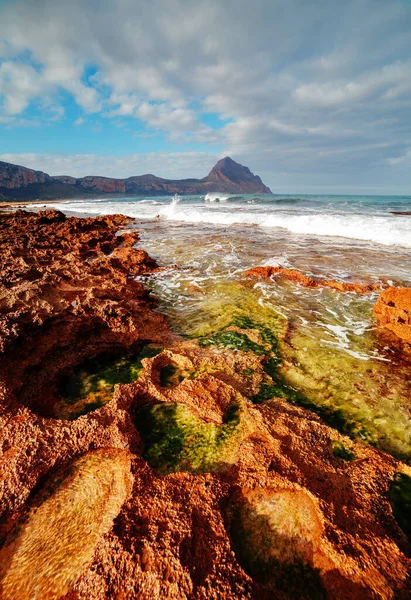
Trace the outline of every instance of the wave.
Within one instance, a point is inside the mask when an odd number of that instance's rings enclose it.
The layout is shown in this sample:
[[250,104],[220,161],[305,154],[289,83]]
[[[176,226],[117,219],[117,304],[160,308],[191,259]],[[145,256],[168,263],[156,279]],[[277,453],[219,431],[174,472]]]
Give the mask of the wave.
[[175,196],[170,203],[155,206],[138,202],[111,202],[95,204],[91,202],[75,203],[57,203],[52,205],[64,212],[95,215],[100,214],[121,213],[138,219],[151,220],[157,218],[172,221],[190,223],[202,223],[212,225],[255,225],[265,228],[281,228],[296,234],[353,239],[390,246],[400,246],[411,248],[411,217],[397,218],[393,215],[381,215],[345,213],[328,213],[322,214],[318,212],[288,213],[283,211],[263,210],[261,205],[253,209],[252,205],[231,205],[219,209],[198,205],[181,204],[179,196]]
[[206,203],[212,203],[216,202],[223,203],[227,202],[228,199],[232,197],[230,194],[226,194],[218,192],[214,192],[216,193],[207,193],[204,199]]

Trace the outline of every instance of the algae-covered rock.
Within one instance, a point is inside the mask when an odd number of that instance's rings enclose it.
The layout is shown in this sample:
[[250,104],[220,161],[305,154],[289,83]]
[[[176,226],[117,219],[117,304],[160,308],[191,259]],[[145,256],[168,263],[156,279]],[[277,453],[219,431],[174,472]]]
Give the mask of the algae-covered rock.
[[256,580],[270,588],[283,591],[290,598],[326,598],[320,575],[320,569],[333,567],[329,560],[326,566],[321,550],[321,538],[323,531],[323,526],[320,512],[312,498],[302,489],[269,491],[247,493],[232,511],[230,531],[237,557],[247,573]]
[[190,409],[183,405],[174,403],[170,404],[163,404],[151,405],[139,411],[136,422],[144,443],[144,457],[150,464],[154,468],[163,474],[175,471],[181,471],[204,472],[218,470],[234,462],[241,441],[247,431],[247,426],[240,406],[234,404],[227,410],[222,424],[206,423],[197,417]]
[[76,369],[61,378],[59,386],[59,399],[54,408],[55,417],[70,420],[76,419],[80,416],[105,405],[113,398],[115,384],[128,384],[137,379],[142,368],[142,359],[154,356],[160,352],[159,348],[148,345],[140,351],[131,351],[120,354],[104,353],[86,361]]
[[53,600],[64,596],[91,562],[99,539],[109,531],[125,500],[131,490],[130,455],[127,451],[116,449],[100,449],[86,454],[76,460],[66,469],[51,480],[36,499],[24,518],[12,531],[0,552],[0,599],[5,600]]

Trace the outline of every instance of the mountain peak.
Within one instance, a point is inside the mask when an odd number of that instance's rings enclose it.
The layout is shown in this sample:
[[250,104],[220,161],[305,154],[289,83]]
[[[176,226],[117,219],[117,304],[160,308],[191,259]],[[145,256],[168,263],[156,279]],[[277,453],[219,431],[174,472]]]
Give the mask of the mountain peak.
[[180,194],[206,194],[210,192],[224,192],[238,194],[250,194],[271,193],[270,189],[263,184],[260,178],[252,173],[249,168],[238,163],[228,156],[219,160],[207,176],[201,179],[168,180],[149,174],[129,177],[125,179],[111,178],[103,176],[88,176],[79,178],[68,176],[51,176],[45,173],[9,163],[0,162],[0,199],[26,199],[85,198],[102,194],[136,196]]
[[217,162],[204,181],[217,182],[224,187],[220,191],[229,191],[234,192],[238,191],[244,193],[271,193],[271,190],[263,184],[260,177],[253,174],[248,167],[242,165],[227,156]]

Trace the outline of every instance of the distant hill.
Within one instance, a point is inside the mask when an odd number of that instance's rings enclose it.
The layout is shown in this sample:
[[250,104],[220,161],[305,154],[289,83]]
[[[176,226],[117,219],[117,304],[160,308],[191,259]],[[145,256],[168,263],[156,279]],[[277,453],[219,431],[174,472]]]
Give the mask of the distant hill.
[[205,194],[209,192],[246,193],[271,193],[270,189],[262,183],[261,178],[253,174],[249,168],[235,162],[229,156],[218,161],[206,178],[200,179],[168,180],[149,174],[121,179],[109,178],[98,176],[88,176],[81,178],[76,178],[69,176],[51,176],[41,171],[37,171],[13,164],[0,161],[0,200],[35,200],[101,197],[102,195],[133,196],[167,195],[177,193],[182,195],[193,194]]

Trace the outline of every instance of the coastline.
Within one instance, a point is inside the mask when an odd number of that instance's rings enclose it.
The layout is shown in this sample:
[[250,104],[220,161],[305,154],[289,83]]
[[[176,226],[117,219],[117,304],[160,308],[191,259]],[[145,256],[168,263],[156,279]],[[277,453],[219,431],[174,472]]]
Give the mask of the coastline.
[[[164,269],[174,258],[171,240],[168,244],[168,262],[157,263],[140,246],[163,236],[161,228],[137,233],[130,218],[119,215],[91,218],[66,218],[63,213],[50,209],[37,213],[4,215],[0,227],[7,267],[2,273],[3,297],[1,431],[5,479],[2,506],[0,580],[10,599],[30,597],[31,588],[106,597],[129,584],[131,597],[153,598],[155,586],[163,585],[164,596],[173,597],[216,589],[225,599],[260,598],[285,592],[282,581],[292,581],[296,595],[309,591],[310,597],[354,598],[391,597],[393,586],[406,597],[408,568],[406,526],[397,497],[411,470],[405,463],[361,440],[361,431],[349,430],[340,413],[317,408],[284,381],[283,362],[289,371],[286,343],[292,332],[286,321],[253,300],[254,282],[228,283],[234,307],[218,305],[218,320],[211,305],[202,321],[208,326],[190,337],[174,333],[146,290],[149,281],[174,284],[191,269]],[[102,510],[97,492],[95,507],[83,490],[88,473],[103,486],[101,460],[107,473],[117,473],[103,530],[95,525]],[[76,544],[55,545],[53,528],[41,527],[41,514],[47,520],[57,519],[75,540],[82,540],[81,558]],[[196,576],[188,579],[184,551],[187,534],[196,548],[190,554]],[[165,579],[163,570],[178,547],[172,580]],[[65,512],[60,496],[82,508],[76,513]],[[87,508],[91,525],[85,531],[78,515]],[[32,553],[33,539],[49,551]],[[283,294],[294,283],[278,283]],[[193,288],[189,293],[200,302],[202,296]],[[18,525],[23,516],[30,525],[25,529]],[[182,312],[188,325],[194,313]],[[341,291],[327,290],[337,300]],[[95,546],[103,540],[101,550],[94,555]],[[20,562],[17,546],[26,558]],[[304,293],[324,294],[308,288]],[[261,568],[269,574],[262,580]],[[59,570],[62,559],[67,568]],[[159,543],[156,532],[163,532]]]
[[29,200],[24,202],[20,201],[0,201],[0,210],[2,211],[6,208],[18,208],[23,209],[27,206],[39,204],[46,206],[46,205],[55,203],[56,202],[64,202],[65,200]]

